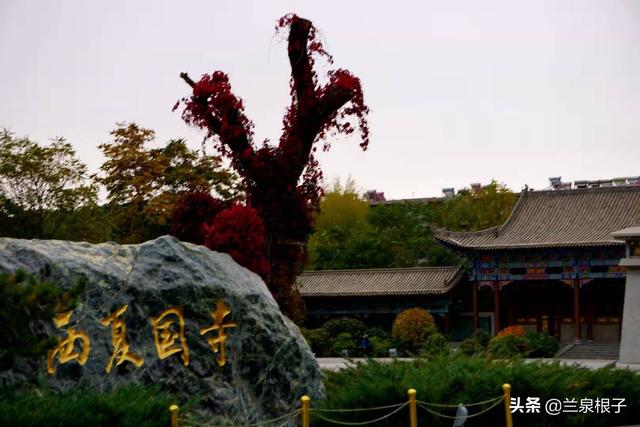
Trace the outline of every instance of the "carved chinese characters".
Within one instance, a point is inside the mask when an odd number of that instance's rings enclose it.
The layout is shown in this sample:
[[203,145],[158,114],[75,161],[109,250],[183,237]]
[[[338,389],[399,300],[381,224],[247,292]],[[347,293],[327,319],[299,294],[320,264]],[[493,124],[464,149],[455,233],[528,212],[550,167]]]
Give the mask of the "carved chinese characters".
[[[66,329],[67,334],[67,338],[59,341],[58,345],[53,349],[48,352],[47,363],[47,370],[49,374],[55,373],[55,359],[58,358],[61,365],[77,359],[78,364],[82,366],[86,363],[90,352],[90,341],[88,336],[85,332],[76,330],[70,327]],[[71,310],[54,318],[54,323],[57,328],[61,328],[69,324],[72,314]],[[81,346],[81,351],[75,351],[76,343],[79,339]]]
[[[159,359],[164,359],[178,352],[182,352],[181,357],[185,366],[189,366],[189,353],[184,332],[184,319],[182,309],[175,307],[171,307],[162,312],[157,318],[152,318],[151,321],[153,328],[154,342]],[[178,323],[178,331],[175,331],[175,324]],[[175,341],[179,341],[177,345]]]
[[141,357],[136,354],[129,351],[129,346],[126,335],[126,326],[124,320],[119,318],[127,309],[129,305],[125,305],[105,318],[100,321],[103,326],[107,326],[111,325],[112,343],[114,348],[112,356],[105,369],[108,374],[111,370],[115,361],[117,366],[127,361],[132,363],[138,368],[144,364],[144,362]]
[[[157,316],[150,319],[157,356],[162,360],[174,355],[179,355],[185,367],[189,365],[189,351],[185,334],[185,322],[182,308],[173,306],[166,309]],[[124,305],[111,313],[100,321],[101,325],[111,328],[111,344],[113,348],[112,354],[105,367],[105,372],[110,373],[113,367],[128,362],[139,368],[145,363],[142,357],[132,350],[128,341],[126,324],[123,316],[128,309],[128,305]],[[47,372],[53,375],[56,371],[56,358],[59,365],[75,361],[82,366],[87,362],[90,351],[90,339],[86,332],[70,327],[66,329],[67,337],[59,340],[57,346],[48,352],[47,363]],[[224,323],[224,318],[231,313],[231,308],[221,299],[216,302],[216,309],[210,313],[214,324],[200,329],[200,335],[214,333],[206,339],[213,352],[217,355],[216,360],[219,366],[224,366],[226,362],[225,344],[228,337],[226,330],[238,326],[233,322]],[[70,323],[72,312],[68,311],[54,318],[54,323],[57,328],[62,328]]]
[[207,340],[211,347],[213,352],[218,354],[217,361],[219,366],[224,366],[226,362],[224,344],[228,336],[225,332],[224,328],[232,328],[237,326],[236,323],[223,323],[224,317],[231,313],[229,306],[222,300],[218,300],[215,311],[210,313],[214,320],[214,322],[212,326],[200,329],[200,336],[212,331],[218,331],[217,336],[211,337]]

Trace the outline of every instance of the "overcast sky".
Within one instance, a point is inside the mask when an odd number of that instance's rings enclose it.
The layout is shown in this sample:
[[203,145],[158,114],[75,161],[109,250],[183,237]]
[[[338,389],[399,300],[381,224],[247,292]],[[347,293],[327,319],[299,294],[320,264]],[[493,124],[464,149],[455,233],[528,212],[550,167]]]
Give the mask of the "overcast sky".
[[442,187],[457,187],[497,179],[518,191],[525,183],[534,188],[546,187],[550,176],[561,175],[564,180],[612,178],[640,174],[640,2],[636,0],[517,1],[513,0],[415,1],[205,1],[59,1],[0,0],[0,125],[41,142],[56,136],[66,137],[93,172],[103,160],[96,146],[106,140],[117,121],[134,121],[157,132],[158,144],[174,137],[185,137],[195,149],[202,140],[201,132],[188,128],[171,108],[176,100],[190,93],[178,74],[185,70],[193,77],[216,70],[227,71],[236,94],[244,99],[248,115],[256,124],[256,140],[278,139],[289,92],[289,69],[284,42],[273,35],[276,18],[292,11],[315,22],[337,67],[347,68],[360,77],[370,109],[371,145],[366,153],[359,150],[356,139],[339,140],[320,160],[327,177],[353,176],[361,188],[383,190],[388,198],[438,196]]

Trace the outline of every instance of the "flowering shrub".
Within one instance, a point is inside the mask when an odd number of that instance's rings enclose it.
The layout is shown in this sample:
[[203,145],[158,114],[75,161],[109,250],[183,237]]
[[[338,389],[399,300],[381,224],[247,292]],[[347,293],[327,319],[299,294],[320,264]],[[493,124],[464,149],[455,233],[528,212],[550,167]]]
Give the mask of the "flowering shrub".
[[407,348],[410,352],[416,352],[423,344],[426,340],[428,336],[436,332],[435,320],[427,310],[419,308],[412,308],[402,311],[396,318],[393,323],[392,330],[392,337]]
[[514,325],[516,326],[509,326],[503,329],[498,332],[497,336],[501,336],[514,335],[519,337],[523,337],[525,335],[525,331],[523,327],[518,325]]
[[[174,108],[184,105],[182,116],[187,124],[203,129],[220,153],[228,158],[241,177],[247,196],[247,203],[262,221],[266,237],[268,260],[270,264],[269,286],[283,309],[292,317],[298,317],[299,296],[292,285],[303,267],[305,256],[304,245],[313,229],[313,212],[317,210],[322,191],[319,183],[323,175],[314,154],[321,140],[323,150],[330,149],[325,137],[337,134],[352,134],[357,127],[361,138],[360,146],[365,150],[369,142],[369,130],[367,121],[368,107],[365,105],[360,80],[348,71],[341,69],[328,72],[327,83],[321,85],[314,67],[316,59],[324,58],[331,64],[332,59],[325,50],[312,23],[291,13],[278,20],[276,31],[288,28],[288,53],[291,69],[291,101],[283,120],[283,132],[276,147],[266,141],[259,145],[254,142],[253,122],[245,115],[244,102],[233,93],[229,77],[222,70],[203,75],[199,81],[194,81],[185,73],[180,76],[192,87],[192,94],[177,103]],[[235,236],[235,240],[252,239],[252,237]],[[248,252],[245,257],[254,256]]]

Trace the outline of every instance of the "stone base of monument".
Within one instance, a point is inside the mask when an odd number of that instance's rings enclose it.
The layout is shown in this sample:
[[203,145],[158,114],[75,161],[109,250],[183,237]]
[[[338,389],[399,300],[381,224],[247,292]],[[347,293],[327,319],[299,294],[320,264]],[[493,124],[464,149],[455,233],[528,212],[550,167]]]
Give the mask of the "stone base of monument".
[[11,273],[20,268],[69,290],[83,277],[88,285],[76,308],[45,325],[46,333],[59,339],[58,345],[46,358],[23,361],[22,368],[0,374],[0,387],[43,380],[55,391],[82,385],[105,390],[129,383],[160,386],[162,390],[177,394],[184,402],[195,397],[198,402],[195,411],[213,423],[247,424],[288,413],[298,408],[300,397],[305,394],[316,400],[324,396],[321,371],[297,326],[282,314],[263,281],[255,274],[235,263],[230,256],[165,236],[139,245],[97,244],[62,241],[27,240],[0,238],[0,272]]

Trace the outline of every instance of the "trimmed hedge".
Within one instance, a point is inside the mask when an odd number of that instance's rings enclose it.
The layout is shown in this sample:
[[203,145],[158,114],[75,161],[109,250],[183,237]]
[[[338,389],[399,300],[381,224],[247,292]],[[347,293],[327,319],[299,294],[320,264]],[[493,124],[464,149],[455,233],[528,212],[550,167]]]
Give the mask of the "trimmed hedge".
[[[408,388],[416,388],[418,400],[442,403],[479,402],[502,394],[502,384],[511,383],[512,395],[526,402],[526,397],[540,397],[542,403],[551,398],[563,399],[568,398],[625,398],[627,407],[619,414],[565,414],[556,416],[546,415],[543,408],[540,414],[514,414],[514,425],[519,427],[558,426],[613,426],[637,423],[640,418],[640,375],[625,369],[606,368],[594,370],[572,366],[568,367],[553,363],[491,360],[481,357],[456,356],[383,364],[371,361],[340,371],[326,373],[327,400],[314,403],[323,408],[365,408],[404,402]],[[468,420],[465,427],[505,425],[504,406],[500,405],[483,415]],[[328,413],[324,416],[345,421],[364,421],[382,416],[391,410],[348,413]],[[449,427],[453,420],[438,418],[418,408],[419,425]],[[408,424],[408,412],[406,408],[390,418],[375,425],[389,427]],[[313,427],[332,425],[314,417]],[[468,407],[470,415],[477,411],[479,407]]]

